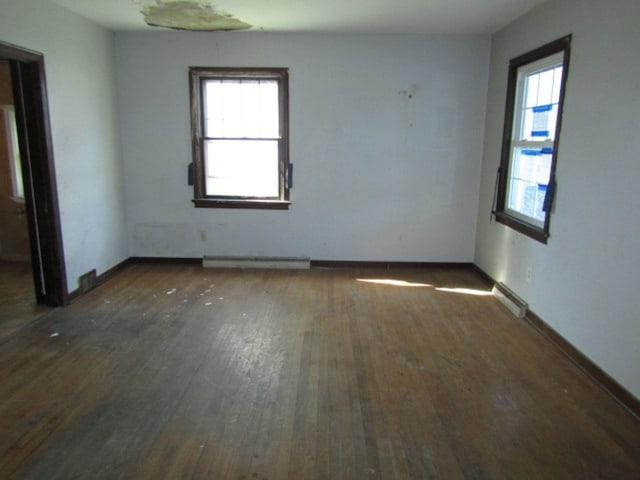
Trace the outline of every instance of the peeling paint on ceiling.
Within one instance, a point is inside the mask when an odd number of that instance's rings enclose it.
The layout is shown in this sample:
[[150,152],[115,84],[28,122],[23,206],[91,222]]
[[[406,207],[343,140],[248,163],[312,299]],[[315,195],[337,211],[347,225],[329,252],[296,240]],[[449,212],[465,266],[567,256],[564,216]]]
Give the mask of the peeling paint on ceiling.
[[146,5],[141,12],[144,16],[145,21],[148,25],[174,29],[198,31],[241,30],[251,28],[250,25],[217,8],[206,2],[179,0],[156,0],[153,5]]

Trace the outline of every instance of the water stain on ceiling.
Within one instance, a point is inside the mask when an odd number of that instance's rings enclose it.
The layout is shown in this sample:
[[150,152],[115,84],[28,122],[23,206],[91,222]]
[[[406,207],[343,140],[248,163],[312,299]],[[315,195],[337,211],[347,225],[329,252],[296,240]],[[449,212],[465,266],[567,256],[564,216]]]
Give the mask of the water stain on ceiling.
[[182,30],[203,31],[220,31],[241,30],[251,28],[251,25],[246,23],[219,9],[206,2],[179,0],[175,1],[167,0],[156,0],[154,4],[145,6],[141,12],[144,16],[145,21],[148,25]]

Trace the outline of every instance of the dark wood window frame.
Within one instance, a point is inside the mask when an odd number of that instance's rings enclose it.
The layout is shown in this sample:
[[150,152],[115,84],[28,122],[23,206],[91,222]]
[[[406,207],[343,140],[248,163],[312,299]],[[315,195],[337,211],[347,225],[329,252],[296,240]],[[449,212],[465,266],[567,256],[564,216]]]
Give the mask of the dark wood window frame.
[[[290,204],[291,174],[291,165],[289,161],[289,113],[288,68],[275,68],[259,67],[255,68],[235,67],[189,67],[191,120],[193,159],[191,180],[194,188],[194,206],[198,208],[234,208],[257,209],[288,209]],[[204,134],[203,95],[203,83],[211,79],[274,79],[278,81],[279,101],[279,130],[280,134],[278,142],[278,184],[279,193],[277,198],[217,196],[207,194],[205,184],[206,180],[205,175],[204,143],[207,138]]]
[[[550,235],[549,230],[551,211],[551,207],[556,186],[555,170],[562,122],[562,115],[569,65],[571,35],[567,35],[515,58],[510,61],[509,65],[502,147],[500,165],[498,172],[496,203],[494,212],[497,221],[510,227],[542,243],[546,243]],[[563,67],[557,118],[547,194],[544,225],[540,227],[508,213],[506,207],[510,164],[513,147],[513,140],[517,91],[519,69],[533,63],[558,53],[563,55]]]

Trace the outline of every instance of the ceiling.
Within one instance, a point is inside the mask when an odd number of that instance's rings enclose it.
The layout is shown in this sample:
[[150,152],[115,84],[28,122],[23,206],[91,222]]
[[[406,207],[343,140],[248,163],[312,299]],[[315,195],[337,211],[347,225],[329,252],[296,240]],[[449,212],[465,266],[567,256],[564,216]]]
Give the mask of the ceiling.
[[[450,34],[491,34],[546,0],[291,0],[194,0],[187,3],[213,7],[216,12],[251,25],[253,31],[296,32],[360,32],[383,33]],[[141,10],[159,5],[180,2],[178,0],[107,0],[50,0],[55,3],[111,30],[151,30],[160,28],[147,26]]]

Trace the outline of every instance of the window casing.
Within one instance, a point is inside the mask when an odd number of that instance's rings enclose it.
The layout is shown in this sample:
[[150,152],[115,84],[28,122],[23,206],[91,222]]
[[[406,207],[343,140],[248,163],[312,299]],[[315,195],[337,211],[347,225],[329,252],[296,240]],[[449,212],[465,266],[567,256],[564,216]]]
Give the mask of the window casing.
[[288,71],[284,68],[234,68],[190,67],[190,86],[192,127],[194,206],[202,207],[287,209],[290,202],[289,192],[291,187],[291,165],[289,161],[288,132]]
[[545,244],[549,236],[549,230],[551,207],[556,188],[555,169],[569,59],[571,37],[567,36],[511,60],[509,67],[506,108],[501,160],[498,176],[498,188],[495,212],[497,220]]

